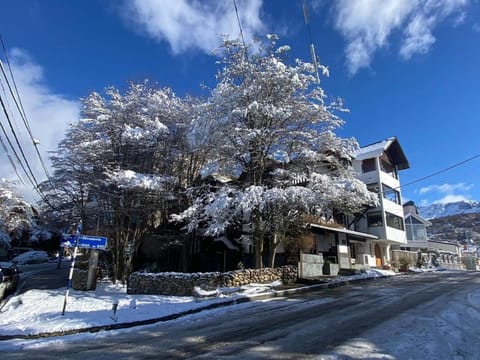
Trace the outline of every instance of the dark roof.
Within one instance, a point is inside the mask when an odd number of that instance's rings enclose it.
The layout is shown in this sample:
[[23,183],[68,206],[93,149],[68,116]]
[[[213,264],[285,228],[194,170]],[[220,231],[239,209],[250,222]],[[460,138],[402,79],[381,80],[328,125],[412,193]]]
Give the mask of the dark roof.
[[409,163],[397,138],[396,137],[392,137],[366,146],[361,147],[355,154],[355,158],[358,160],[362,160],[370,158],[378,157],[383,153],[387,153],[389,157],[392,161],[395,166],[400,170],[408,169],[410,167]]

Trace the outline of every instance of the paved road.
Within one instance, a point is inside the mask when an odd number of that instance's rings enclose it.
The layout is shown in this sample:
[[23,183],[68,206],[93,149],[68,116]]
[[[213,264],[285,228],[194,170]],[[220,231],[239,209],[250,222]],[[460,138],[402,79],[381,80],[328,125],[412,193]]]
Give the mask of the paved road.
[[[396,277],[349,285],[345,287],[300,294],[286,298],[233,306],[225,310],[215,310],[152,326],[93,336],[76,341],[74,336],[65,341],[49,343],[48,348],[9,353],[0,353],[1,359],[125,359],[292,359],[331,359],[325,356],[352,339],[363,336],[373,329],[377,329],[376,345],[381,349],[383,336],[385,340],[399,335],[381,332],[384,323],[398,319],[406,314],[412,318],[421,316],[427,319],[436,317],[444,307],[451,305],[451,301],[465,301],[467,292],[480,287],[480,273],[433,273],[429,274]],[[432,358],[428,356],[420,357],[408,352],[396,358],[385,354],[386,349],[382,354],[371,358],[390,359],[401,359]],[[446,359],[454,358],[447,348],[439,353],[446,355],[435,358]],[[476,359],[474,355],[465,350],[466,355],[458,359]],[[348,356],[333,358],[356,359],[366,357]]]
[[22,293],[28,290],[35,289],[39,289],[43,290],[50,289],[56,289],[66,287],[71,261],[65,261],[60,264],[60,269],[58,269],[58,262],[53,262],[40,264],[24,265],[18,265],[21,272],[20,277],[21,281],[16,293]]

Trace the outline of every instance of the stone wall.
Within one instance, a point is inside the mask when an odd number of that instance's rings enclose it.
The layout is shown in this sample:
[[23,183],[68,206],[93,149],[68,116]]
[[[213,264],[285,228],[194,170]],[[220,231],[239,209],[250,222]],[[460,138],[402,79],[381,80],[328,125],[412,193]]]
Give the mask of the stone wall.
[[212,289],[222,287],[236,287],[253,283],[266,283],[278,280],[282,280],[284,284],[295,282],[297,278],[297,268],[294,266],[284,266],[279,268],[249,269],[240,270],[223,273],[216,272],[212,273],[147,273],[135,272],[130,275],[127,288],[127,293],[132,294],[151,294],[175,296],[192,296],[194,287],[198,286],[204,289]]
[[95,290],[96,288],[96,278],[95,278],[91,288],[88,288],[87,286],[88,270],[83,270],[75,268],[72,275],[72,289],[79,291],[84,291]]
[[[392,250],[392,264],[396,264],[398,268],[402,263],[408,263],[409,266],[417,266],[419,262],[425,267],[438,267],[438,266],[453,270],[464,270],[465,266],[462,262],[460,257],[454,253],[443,251],[433,250],[429,250],[426,252],[417,252],[398,250]],[[409,269],[404,269],[405,271]]]

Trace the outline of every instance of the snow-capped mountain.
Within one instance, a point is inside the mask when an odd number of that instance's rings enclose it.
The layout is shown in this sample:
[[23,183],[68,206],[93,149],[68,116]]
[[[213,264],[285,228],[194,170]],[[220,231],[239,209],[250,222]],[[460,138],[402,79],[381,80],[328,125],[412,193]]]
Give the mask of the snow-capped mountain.
[[426,219],[430,219],[448,216],[460,214],[473,213],[480,213],[480,201],[463,201],[448,203],[440,204],[442,203],[436,203],[425,207],[419,206],[418,209],[420,216]]

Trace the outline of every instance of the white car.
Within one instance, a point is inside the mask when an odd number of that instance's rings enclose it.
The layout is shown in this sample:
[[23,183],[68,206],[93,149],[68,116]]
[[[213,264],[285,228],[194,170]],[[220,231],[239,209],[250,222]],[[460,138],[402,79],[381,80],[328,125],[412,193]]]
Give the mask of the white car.
[[24,253],[13,258],[11,261],[12,262],[18,265],[22,265],[35,264],[42,263],[50,261],[49,260],[48,254],[44,251],[28,251]]

